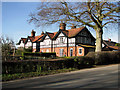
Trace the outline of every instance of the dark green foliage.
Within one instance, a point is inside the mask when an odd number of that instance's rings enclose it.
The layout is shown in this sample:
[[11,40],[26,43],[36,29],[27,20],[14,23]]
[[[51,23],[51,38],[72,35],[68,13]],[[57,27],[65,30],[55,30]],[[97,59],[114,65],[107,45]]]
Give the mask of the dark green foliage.
[[32,52],[22,52],[22,57],[25,59],[29,58],[30,56],[31,58],[34,57],[32,58],[37,57],[42,57],[51,58],[55,58],[56,57],[56,53],[52,52],[54,53],[46,53],[34,52],[36,53]]
[[25,47],[24,52],[32,52],[32,45],[31,47],[26,48]]
[[75,67],[80,69],[81,68],[88,67],[92,67],[94,64],[94,60],[93,59],[89,57],[81,56],[82,57],[77,57],[74,59],[75,63]]
[[93,59],[94,61],[95,59],[95,64],[103,65],[107,64],[118,63],[120,62],[120,52],[118,51],[103,51],[101,52],[91,52],[87,54],[87,57],[89,57]]
[[[10,78],[15,79],[13,78],[18,78],[18,75],[17,74],[21,75],[23,72],[24,76],[23,74],[24,77],[44,75],[51,73],[52,74],[57,73],[53,71],[56,70],[60,70],[72,68],[77,69],[79,69],[93,67],[95,65],[102,65],[116,63],[120,63],[120,52],[114,51],[110,52],[106,51],[108,52],[104,51],[106,52],[91,52],[86,56],[77,57],[67,58],[59,58],[55,60],[54,59],[52,60],[45,60],[41,61],[35,60],[24,61],[26,60],[20,61],[3,61],[2,64],[2,73],[4,76],[3,80],[6,80],[7,77],[9,81],[9,77]],[[24,78],[20,76],[19,78]],[[61,70],[60,72],[62,72]],[[26,73],[28,74],[25,74]],[[13,76],[14,75],[16,76]]]
[[20,49],[16,50],[15,56],[16,55],[17,56],[21,56],[23,51],[24,50],[18,50]]

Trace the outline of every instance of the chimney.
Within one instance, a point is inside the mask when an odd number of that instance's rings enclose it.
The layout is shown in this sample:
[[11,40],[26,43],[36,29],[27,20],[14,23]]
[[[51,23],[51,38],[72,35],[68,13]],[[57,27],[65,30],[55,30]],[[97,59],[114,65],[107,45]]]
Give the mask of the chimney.
[[72,23],[71,29],[73,29],[77,27],[73,24]]
[[111,42],[111,39],[108,39],[109,42]]
[[36,32],[33,30],[32,29],[31,36],[34,37]]
[[42,31],[41,35],[43,35],[45,33]]
[[64,23],[60,23],[60,29],[62,30],[66,30],[66,24]]

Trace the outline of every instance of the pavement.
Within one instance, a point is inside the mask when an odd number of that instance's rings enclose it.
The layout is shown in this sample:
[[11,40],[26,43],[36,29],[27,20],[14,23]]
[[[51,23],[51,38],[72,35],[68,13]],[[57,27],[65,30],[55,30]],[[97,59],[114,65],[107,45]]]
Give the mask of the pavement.
[[2,83],[2,88],[4,89],[9,88],[13,88],[21,90],[23,89],[30,88],[30,89],[32,88],[36,89],[34,88],[119,88],[118,85],[118,69],[119,71],[118,66],[120,64],[113,64],[115,65],[110,65],[102,67],[93,68],[89,69],[84,69],[76,71],[69,72],[65,73],[63,73],[52,75],[43,76],[30,78],[24,79],[16,80],[5,82]]

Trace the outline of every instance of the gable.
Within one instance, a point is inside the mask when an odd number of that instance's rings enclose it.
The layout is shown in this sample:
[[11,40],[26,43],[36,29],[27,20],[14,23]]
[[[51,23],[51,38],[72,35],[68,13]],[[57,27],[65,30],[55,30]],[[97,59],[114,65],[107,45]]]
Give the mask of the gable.
[[59,37],[68,37],[61,31],[63,30],[59,30],[56,34],[53,39],[55,40]]
[[50,37],[46,36],[45,39],[50,39]]
[[57,36],[60,37],[64,37],[65,36],[62,32]]
[[90,36],[90,33],[85,30],[81,31],[78,35],[83,36]]
[[88,29],[86,28],[84,29],[77,34],[76,36],[84,36],[89,37],[95,40],[95,39]]

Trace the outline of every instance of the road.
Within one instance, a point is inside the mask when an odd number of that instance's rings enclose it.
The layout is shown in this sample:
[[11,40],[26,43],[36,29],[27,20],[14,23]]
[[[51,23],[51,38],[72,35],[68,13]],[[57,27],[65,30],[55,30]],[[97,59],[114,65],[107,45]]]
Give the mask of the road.
[[32,78],[20,80],[16,80],[7,82],[3,82],[2,85],[3,89],[6,88],[16,88],[22,90],[20,89],[27,88],[118,88],[118,64],[114,65],[110,65],[102,67],[94,68],[90,69],[86,69],[64,73],[53,75],[44,76]]

